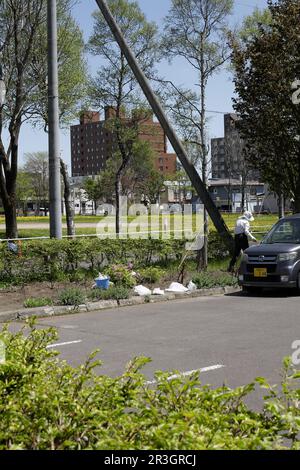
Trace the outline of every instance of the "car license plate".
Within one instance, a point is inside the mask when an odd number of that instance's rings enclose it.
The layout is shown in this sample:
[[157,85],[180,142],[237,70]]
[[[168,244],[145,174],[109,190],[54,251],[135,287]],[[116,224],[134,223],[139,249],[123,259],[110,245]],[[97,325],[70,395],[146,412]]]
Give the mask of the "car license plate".
[[255,268],[254,271],[254,277],[257,277],[262,278],[267,277],[267,269],[265,268]]

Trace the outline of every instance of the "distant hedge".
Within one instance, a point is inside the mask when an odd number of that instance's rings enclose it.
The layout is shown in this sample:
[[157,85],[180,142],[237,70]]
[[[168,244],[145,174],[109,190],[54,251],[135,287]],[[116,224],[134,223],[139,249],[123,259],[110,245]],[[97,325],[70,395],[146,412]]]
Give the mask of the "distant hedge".
[[281,387],[271,387],[262,377],[255,381],[265,389],[266,396],[261,411],[251,410],[245,403],[247,397],[255,389],[255,382],[232,390],[224,386],[216,389],[201,385],[197,372],[188,377],[169,378],[169,373],[157,372],[155,376],[157,383],[150,386],[140,369],[150,360],[145,358],[134,359],[128,366],[124,374],[116,378],[95,374],[97,363],[93,354],[81,367],[74,368],[57,358],[57,353],[46,348],[49,344],[57,341],[57,332],[52,329],[36,329],[31,321],[29,331],[12,334],[6,327],[1,335],[6,347],[6,362],[0,365],[0,450],[173,450],[233,450],[300,449],[299,373],[290,369],[289,361],[285,360]]

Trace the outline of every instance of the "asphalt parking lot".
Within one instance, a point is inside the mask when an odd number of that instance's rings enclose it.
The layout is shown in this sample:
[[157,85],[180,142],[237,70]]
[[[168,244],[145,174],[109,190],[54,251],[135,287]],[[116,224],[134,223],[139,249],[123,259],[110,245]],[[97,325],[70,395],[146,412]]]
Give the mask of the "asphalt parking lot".
[[[74,365],[81,364],[92,350],[101,349],[99,357],[104,363],[98,373],[116,376],[122,373],[127,362],[136,356],[148,356],[153,361],[145,367],[144,372],[148,380],[153,380],[155,370],[188,372],[202,369],[201,377],[203,382],[216,386],[224,384],[234,387],[248,383],[258,376],[264,376],[272,383],[279,383],[281,367],[283,357],[292,355],[292,342],[300,339],[300,297],[290,292],[280,291],[266,293],[256,297],[237,294],[189,299],[127,307],[91,313],[81,313],[65,316],[40,319],[38,323],[42,327],[52,326],[58,328],[59,340],[52,347],[60,351],[62,357]],[[21,324],[13,324],[13,328],[19,328]]]

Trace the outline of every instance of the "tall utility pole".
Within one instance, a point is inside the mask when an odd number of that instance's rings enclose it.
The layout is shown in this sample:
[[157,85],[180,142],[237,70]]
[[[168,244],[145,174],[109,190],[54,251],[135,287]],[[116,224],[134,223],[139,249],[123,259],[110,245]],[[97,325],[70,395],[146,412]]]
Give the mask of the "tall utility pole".
[[49,191],[50,213],[50,237],[61,239],[62,235],[61,191],[60,168],[60,151],[59,136],[60,132],[59,125],[59,107],[58,84],[58,68],[57,45],[57,15],[56,0],[47,0],[48,46],[48,115],[49,137]]
[[184,168],[191,182],[198,194],[213,222],[217,230],[224,240],[231,252],[233,248],[233,239],[225,222],[195,168],[190,162],[186,152],[180,140],[177,136],[169,121],[143,72],[139,66],[135,57],[127,43],[120,29],[110,11],[105,0],[96,0],[99,7],[115,38],[119,46],[126,58],[128,63],[131,68],[153,111],[163,128],[168,138]]

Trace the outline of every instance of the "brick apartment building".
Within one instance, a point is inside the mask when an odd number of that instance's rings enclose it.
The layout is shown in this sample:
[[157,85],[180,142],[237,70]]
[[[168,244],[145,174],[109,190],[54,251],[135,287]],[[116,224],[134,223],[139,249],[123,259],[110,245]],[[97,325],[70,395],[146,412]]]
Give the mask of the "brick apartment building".
[[[115,109],[108,107],[105,110],[105,119],[101,122],[99,112],[88,111],[83,113],[80,118],[80,124],[71,127],[71,151],[72,177],[90,176],[99,174],[106,166],[107,159],[111,157],[115,143],[114,135],[107,127],[107,121],[115,116]],[[149,118],[141,122],[140,127],[139,139],[149,142],[155,154],[155,168],[167,176],[176,172],[176,155],[167,152],[167,137],[160,124],[153,121],[153,114],[149,113]]]

